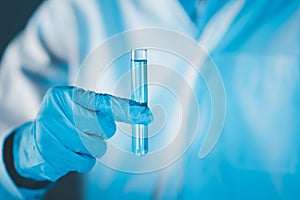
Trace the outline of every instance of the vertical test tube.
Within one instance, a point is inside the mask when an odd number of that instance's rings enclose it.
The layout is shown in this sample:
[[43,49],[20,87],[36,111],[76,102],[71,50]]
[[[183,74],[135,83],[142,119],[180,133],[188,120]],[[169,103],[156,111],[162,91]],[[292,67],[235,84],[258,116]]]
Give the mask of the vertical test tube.
[[[131,52],[131,70],[132,100],[142,103],[147,105],[148,97],[147,73],[147,49],[133,49]],[[138,124],[132,126],[132,151],[136,156],[141,156],[145,155],[148,151],[148,129],[147,125]]]

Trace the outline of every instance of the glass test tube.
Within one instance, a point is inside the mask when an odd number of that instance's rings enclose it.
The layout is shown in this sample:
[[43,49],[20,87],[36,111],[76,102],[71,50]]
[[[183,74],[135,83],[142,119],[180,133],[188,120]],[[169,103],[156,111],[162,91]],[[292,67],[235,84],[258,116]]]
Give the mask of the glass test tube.
[[[133,49],[131,52],[131,74],[132,96],[132,100],[145,104],[147,107],[148,96],[147,73],[147,49]],[[135,155],[140,156],[145,155],[148,151],[148,125],[138,124],[136,125],[132,125],[132,151]]]

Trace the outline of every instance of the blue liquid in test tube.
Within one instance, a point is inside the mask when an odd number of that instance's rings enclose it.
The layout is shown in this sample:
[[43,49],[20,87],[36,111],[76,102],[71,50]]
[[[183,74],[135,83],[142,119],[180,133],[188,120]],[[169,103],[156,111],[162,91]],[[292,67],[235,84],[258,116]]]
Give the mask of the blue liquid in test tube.
[[[147,49],[133,49],[131,52],[131,74],[132,96],[132,100],[136,101],[143,104],[147,105],[148,97],[147,73]],[[145,155],[148,151],[148,125],[137,124],[132,126],[132,151],[135,155],[140,156]]]

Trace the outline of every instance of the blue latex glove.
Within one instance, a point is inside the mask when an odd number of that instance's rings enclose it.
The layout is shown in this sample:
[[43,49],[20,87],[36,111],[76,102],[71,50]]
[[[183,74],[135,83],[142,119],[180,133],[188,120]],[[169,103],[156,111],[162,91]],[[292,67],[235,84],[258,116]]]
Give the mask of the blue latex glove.
[[[129,100],[105,94],[96,93],[73,87],[56,87],[49,90],[43,99],[38,115],[34,121],[26,124],[19,128],[15,134],[13,144],[13,153],[16,171],[23,177],[40,181],[47,180],[54,181],[71,171],[86,172],[90,171],[95,164],[95,156],[99,157],[105,153],[106,149],[106,144],[105,139],[109,138],[115,133],[116,129],[115,121],[118,121],[133,124],[149,124],[152,120],[152,114],[148,108],[136,102]],[[87,149],[92,149],[97,155],[92,154]]]

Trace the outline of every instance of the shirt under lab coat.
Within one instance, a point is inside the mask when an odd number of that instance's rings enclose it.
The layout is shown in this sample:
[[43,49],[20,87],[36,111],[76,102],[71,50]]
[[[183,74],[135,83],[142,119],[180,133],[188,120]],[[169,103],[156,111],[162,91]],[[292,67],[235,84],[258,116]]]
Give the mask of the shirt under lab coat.
[[[122,172],[108,167],[99,161],[92,171],[85,176],[84,187],[85,199],[201,199],[298,199],[300,195],[298,188],[300,177],[299,169],[300,147],[299,124],[300,112],[300,44],[299,1],[206,1],[204,9],[200,9],[192,20],[180,3],[174,0],[158,1],[110,1],[46,0],[33,16],[24,30],[9,45],[2,59],[0,75],[0,119],[1,149],[5,137],[18,126],[34,118],[44,93],[49,87],[73,84],[80,66],[91,51],[108,38],[123,31],[149,27],[165,28],[179,32],[199,42],[205,48],[216,65],[222,77],[226,94],[226,118],[221,136],[215,147],[209,155],[203,159],[199,159],[198,154],[205,132],[209,124],[211,106],[209,93],[202,79],[197,80],[193,89],[197,94],[200,117],[198,133],[193,143],[179,159],[165,168],[147,173],[138,174]],[[33,195],[38,192],[20,189],[15,186],[6,171],[1,153],[0,172],[0,197],[7,199],[20,198],[20,194]],[[189,69],[178,58],[166,57],[160,59],[158,54],[158,61],[174,67],[174,70]],[[114,65],[111,76],[121,77],[123,70]],[[109,78],[106,85],[99,85],[97,90],[109,93]]]

